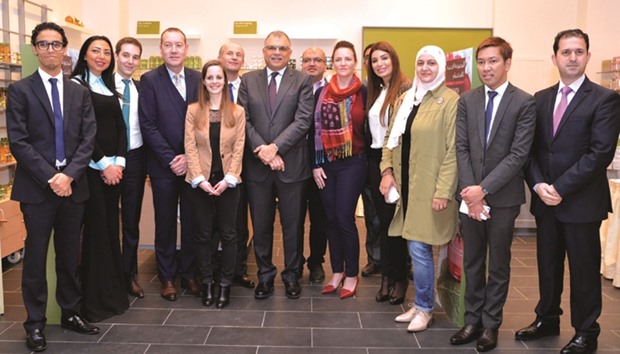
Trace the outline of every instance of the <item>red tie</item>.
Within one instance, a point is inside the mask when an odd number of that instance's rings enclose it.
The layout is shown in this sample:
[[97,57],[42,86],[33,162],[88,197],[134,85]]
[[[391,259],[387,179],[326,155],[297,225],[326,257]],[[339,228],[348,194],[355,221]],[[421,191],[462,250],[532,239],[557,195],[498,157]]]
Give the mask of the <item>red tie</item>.
[[573,90],[568,86],[566,86],[561,89],[562,96],[560,102],[555,111],[553,121],[553,135],[555,135],[564,114],[568,105],[568,94]]

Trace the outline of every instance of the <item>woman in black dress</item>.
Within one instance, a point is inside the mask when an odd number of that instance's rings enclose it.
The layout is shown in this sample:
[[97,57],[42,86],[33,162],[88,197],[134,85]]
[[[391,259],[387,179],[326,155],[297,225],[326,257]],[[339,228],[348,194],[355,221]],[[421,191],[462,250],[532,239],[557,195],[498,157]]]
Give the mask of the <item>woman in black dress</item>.
[[114,57],[112,53],[112,44],[106,36],[92,36],[85,41],[81,48],[76,66],[72,74],[74,80],[90,89],[97,125],[97,131],[94,151],[87,172],[90,196],[85,205],[82,248],[81,275],[83,302],[82,314],[90,321],[97,322],[122,313],[128,308],[129,304],[125,289],[119,238],[119,199],[120,191],[119,184],[122,179],[127,148],[126,130],[119,101],[120,95],[116,92],[113,79]]

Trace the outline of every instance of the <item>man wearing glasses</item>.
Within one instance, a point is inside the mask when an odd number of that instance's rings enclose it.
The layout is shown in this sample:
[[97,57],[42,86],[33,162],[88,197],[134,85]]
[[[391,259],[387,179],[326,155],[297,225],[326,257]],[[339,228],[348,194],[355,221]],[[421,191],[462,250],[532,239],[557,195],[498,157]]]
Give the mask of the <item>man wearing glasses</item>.
[[[307,198],[307,206],[310,222],[309,236],[310,254],[307,260],[303,257],[303,241],[301,245],[302,262],[299,272],[300,277],[303,272],[303,262],[307,261],[307,265],[310,272],[309,278],[310,282],[323,282],[325,275],[322,265],[327,246],[327,219],[324,212],[318,188],[316,184],[313,180],[309,180],[306,188]],[[327,66],[325,53],[321,48],[315,47],[310,47],[305,50],[302,55],[302,60],[301,71],[311,77],[314,93],[320,88],[326,85],[327,81],[324,76]],[[312,139],[314,135],[314,128],[312,123],[307,136]]]
[[[162,33],[160,49],[164,64],[142,75],[140,83],[139,105],[139,117],[141,133],[147,149],[147,173],[151,181],[155,216],[155,248],[158,275],[161,283],[161,295],[165,300],[174,301],[178,298],[174,283],[177,273],[181,278],[181,285],[194,295],[200,296],[200,287],[195,279],[196,272],[192,218],[186,193],[191,186],[184,181],[187,167],[184,151],[184,130],[187,105],[197,101],[200,74],[196,71],[183,66],[188,52],[188,47],[185,34],[179,28],[168,28]],[[180,202],[181,238],[181,246],[178,263],[176,259],[177,225],[177,209]]]
[[276,197],[282,226],[285,267],[281,274],[288,298],[295,299],[300,298],[301,290],[297,277],[301,262],[301,244],[303,237],[305,186],[311,174],[306,135],[312,120],[313,103],[311,78],[287,66],[292,53],[290,40],[284,32],[274,31],[265,38],[263,52],[266,68],[244,74],[239,90],[239,102],[246,110],[246,146],[248,150],[244,157],[244,173],[254,232],[254,248],[258,269],[258,284],[255,290],[255,299],[267,299],[273,292],[273,285],[277,270],[272,261],[273,234],[276,206]]
[[80,315],[81,292],[76,278],[80,241],[80,231],[85,202],[89,195],[87,183],[84,173],[93,152],[96,129],[96,124],[89,91],[83,87],[63,77],[61,66],[68,42],[63,29],[55,23],[45,22],[36,26],[31,37],[32,51],[38,59],[39,67],[33,74],[9,86],[6,116],[10,148],[17,162],[17,166],[11,199],[19,201],[27,233],[22,281],[23,301],[28,314],[24,327],[27,333],[26,343],[29,350],[37,352],[46,350],[46,340],[43,332],[46,322],[47,283],[46,278],[46,258],[51,232],[54,231],[54,245],[56,253],[57,301],[61,309],[61,327],[85,334],[98,334],[99,329],[85,321]]

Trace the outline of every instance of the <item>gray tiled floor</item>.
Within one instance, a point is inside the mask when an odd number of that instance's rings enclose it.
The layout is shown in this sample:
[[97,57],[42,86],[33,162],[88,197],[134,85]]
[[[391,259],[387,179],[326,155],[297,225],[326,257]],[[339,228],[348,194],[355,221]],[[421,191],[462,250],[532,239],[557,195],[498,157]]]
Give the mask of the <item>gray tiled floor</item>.
[[[159,296],[159,283],[155,275],[155,258],[152,250],[141,250],[139,256],[140,281],[147,293],[144,299],[130,299],[131,307],[126,313],[98,324],[102,332],[95,336],[86,336],[65,331],[57,325],[48,325],[45,332],[48,340],[48,353],[189,353],[264,354],[402,354],[414,352],[455,354],[460,353],[476,353],[475,344],[453,347],[447,341],[456,328],[440,307],[436,308],[434,325],[426,331],[413,335],[406,332],[406,324],[394,323],[394,317],[404,311],[413,299],[413,291],[410,284],[406,304],[395,306],[373,301],[380,280],[379,276],[362,278],[355,298],[340,300],[335,294],[320,295],[321,285],[309,284],[306,271],[302,279],[303,293],[299,300],[290,300],[285,297],[283,284],[277,280],[275,294],[269,299],[260,301],[253,298],[253,290],[239,287],[233,287],[230,306],[222,310],[202,307],[198,298],[184,294],[175,302],[166,301]],[[560,336],[532,342],[514,341],[514,331],[532,321],[538,294],[535,246],[535,236],[517,236],[513,243],[512,277],[497,349],[493,353],[556,353],[573,337],[569,318],[568,291],[563,294],[565,315],[562,320]],[[21,297],[21,264],[4,272],[5,315],[0,319],[0,353],[27,353],[22,322],[26,316]],[[620,353],[620,289],[613,288],[608,280],[603,280],[603,313],[599,321],[603,330],[599,339],[599,352]],[[282,268],[281,242],[277,241],[274,260]],[[255,272],[256,266],[252,255],[249,260],[251,273]],[[365,253],[362,245],[361,267],[365,264]],[[363,221],[358,218],[358,228],[364,233]]]

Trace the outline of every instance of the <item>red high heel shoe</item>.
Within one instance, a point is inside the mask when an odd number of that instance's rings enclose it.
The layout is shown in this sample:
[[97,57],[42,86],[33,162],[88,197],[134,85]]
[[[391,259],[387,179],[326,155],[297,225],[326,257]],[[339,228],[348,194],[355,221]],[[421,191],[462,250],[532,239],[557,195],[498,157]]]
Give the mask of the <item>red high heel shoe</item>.
[[322,288],[321,293],[322,294],[330,294],[336,292],[337,289],[340,284],[343,284],[345,279],[346,279],[346,275],[343,274],[342,279],[340,280],[336,286],[334,286],[330,284],[329,283]]
[[[355,286],[352,291],[344,288],[342,288],[339,294],[340,299],[344,299],[349,297],[353,297],[356,293],[356,290],[359,283],[359,277],[356,276],[356,281]],[[344,285],[344,280],[343,283]]]

